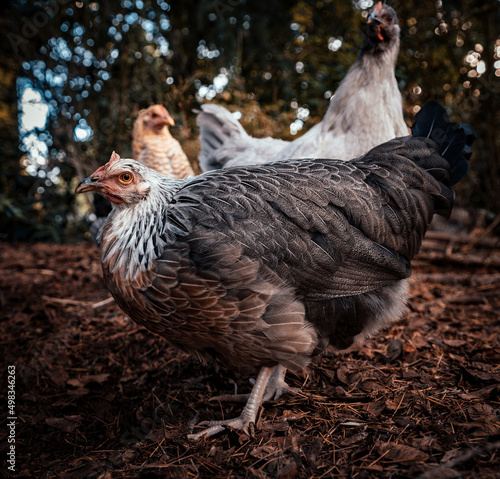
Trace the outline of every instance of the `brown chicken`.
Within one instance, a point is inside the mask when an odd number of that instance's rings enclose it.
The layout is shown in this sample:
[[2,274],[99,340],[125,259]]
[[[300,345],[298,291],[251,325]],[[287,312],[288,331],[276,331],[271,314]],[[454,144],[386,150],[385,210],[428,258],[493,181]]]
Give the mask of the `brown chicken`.
[[229,368],[259,373],[241,417],[207,423],[210,427],[189,437],[194,439],[218,433],[228,426],[248,432],[263,401],[278,397],[287,386],[283,379],[287,368],[299,372],[314,356],[329,347],[342,349],[400,318],[405,308],[411,263],[434,214],[450,215],[455,195],[451,187],[462,179],[468,171],[468,137],[462,128],[448,120],[443,108],[431,101],[418,113],[411,137],[396,138],[353,160],[309,159],[289,160],[262,165],[215,170],[193,178],[173,179],[159,174],[135,161],[113,154],[109,162],[80,183],[75,192],[95,191],[107,197],[114,205],[101,234],[101,257],[105,281],[119,306],[135,321],[177,346],[202,358],[214,357]]
[[195,174],[179,142],[173,138],[169,130],[168,126],[174,126],[174,121],[166,109],[162,105],[156,104],[140,112],[134,124],[132,146],[135,159],[141,163],[161,173],[174,178],[184,178],[188,176],[194,176]]

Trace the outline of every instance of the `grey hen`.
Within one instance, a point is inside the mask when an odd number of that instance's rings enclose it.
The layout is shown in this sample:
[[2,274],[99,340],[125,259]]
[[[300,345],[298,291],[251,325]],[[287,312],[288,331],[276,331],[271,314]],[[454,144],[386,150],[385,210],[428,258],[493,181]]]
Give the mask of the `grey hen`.
[[225,167],[264,163],[314,155],[318,157],[347,160],[362,155],[375,146],[396,137],[408,135],[408,129],[403,118],[402,99],[395,76],[395,66],[399,50],[400,38],[400,29],[395,11],[389,6],[379,2],[370,12],[365,30],[365,42],[356,61],[339,86],[322,121],[296,140],[288,142],[272,138],[257,139],[249,136],[238,121],[222,106],[211,104],[202,105],[197,117],[200,133],[201,150],[199,159],[201,169],[205,171]]
[[362,157],[347,162],[330,159],[306,159],[219,170],[182,180],[170,179],[138,163],[113,154],[109,163],[81,182],[75,192],[96,191],[107,197],[114,206],[102,231],[100,250],[105,280],[118,305],[135,321],[202,359],[214,357],[227,367],[248,373],[260,372],[240,418],[208,423],[210,427],[189,437],[194,439],[215,434],[228,426],[247,431],[263,401],[281,394],[286,369],[297,371],[308,365],[312,357],[330,346],[342,349],[398,319],[404,310],[412,261],[434,214],[450,215],[454,197],[451,187],[467,173],[466,133],[447,119],[444,109],[434,102],[425,105],[417,116],[413,137],[398,138],[378,146]]

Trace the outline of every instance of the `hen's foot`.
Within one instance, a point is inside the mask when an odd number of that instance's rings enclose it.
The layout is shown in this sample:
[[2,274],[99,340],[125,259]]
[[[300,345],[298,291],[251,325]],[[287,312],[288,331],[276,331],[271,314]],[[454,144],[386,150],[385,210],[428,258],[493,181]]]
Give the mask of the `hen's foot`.
[[210,426],[196,434],[188,434],[188,439],[196,441],[202,437],[210,437],[229,428],[239,430],[252,437],[254,432],[249,430],[253,429],[254,422],[249,420],[241,415],[240,417],[221,421],[204,421],[198,424],[200,426]]
[[210,437],[222,431],[227,427],[242,431],[249,435],[253,435],[250,430],[255,423],[258,410],[263,402],[263,397],[274,369],[268,367],[262,367],[257,378],[246,404],[240,416],[237,418],[219,421],[206,421],[199,424],[210,426],[199,433],[188,435],[188,439],[196,441],[202,437]]

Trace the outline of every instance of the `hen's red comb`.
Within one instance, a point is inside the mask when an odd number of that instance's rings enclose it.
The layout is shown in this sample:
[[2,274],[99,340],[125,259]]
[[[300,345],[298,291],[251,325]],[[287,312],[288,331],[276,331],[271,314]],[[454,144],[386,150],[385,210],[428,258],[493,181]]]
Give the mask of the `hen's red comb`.
[[120,156],[114,151],[113,151],[109,161],[109,163],[112,163],[116,161],[120,160]]

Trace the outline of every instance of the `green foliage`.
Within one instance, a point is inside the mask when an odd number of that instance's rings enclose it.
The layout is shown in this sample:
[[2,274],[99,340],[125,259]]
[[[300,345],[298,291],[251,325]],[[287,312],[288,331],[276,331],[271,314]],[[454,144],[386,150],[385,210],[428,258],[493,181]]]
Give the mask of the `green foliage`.
[[[241,123],[251,135],[294,139],[321,119],[336,88],[356,58],[362,43],[363,16],[372,5],[371,0],[347,1],[319,0],[250,2],[237,0],[170,1],[158,0],[120,0],[85,2],[50,0],[36,2],[12,1],[2,15],[9,33],[0,40],[4,51],[13,52],[0,58],[0,137],[3,153],[0,213],[6,220],[7,239],[42,239],[62,241],[77,237],[85,228],[79,221],[86,209],[73,200],[75,183],[107,160],[114,149],[123,156],[131,155],[131,128],[139,110],[157,102],[165,105],[177,123],[173,131],[196,168],[199,149],[194,111],[205,100],[217,102],[242,113]],[[401,52],[396,72],[404,98],[409,125],[418,106],[432,97],[448,107],[453,118],[472,124],[480,137],[475,146],[471,174],[459,188],[461,203],[500,212],[500,198],[497,193],[500,174],[499,140],[500,11],[498,1],[398,2],[390,2],[397,12],[401,28]],[[25,166],[34,160],[18,151],[25,131],[18,140],[16,78],[26,78],[44,97],[51,109],[46,131],[35,132],[48,146],[48,159],[29,170]],[[75,127],[92,130],[92,136],[86,141],[75,140]],[[289,126],[299,119],[304,126],[295,136]],[[48,179],[57,166],[59,184]],[[228,82],[222,89],[214,81],[219,76]]]

